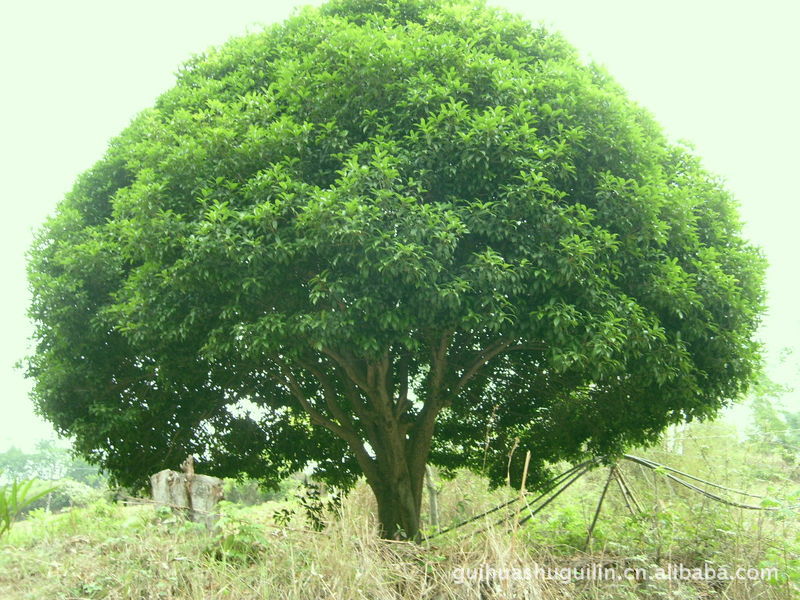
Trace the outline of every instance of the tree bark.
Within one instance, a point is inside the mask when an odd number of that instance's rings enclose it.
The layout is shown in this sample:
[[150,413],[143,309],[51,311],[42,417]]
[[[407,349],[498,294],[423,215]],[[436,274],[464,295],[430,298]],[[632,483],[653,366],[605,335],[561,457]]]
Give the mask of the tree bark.
[[[378,515],[381,537],[388,539],[398,539],[419,541],[420,536],[420,526],[421,494],[415,493],[415,489],[421,489],[421,482],[425,473],[412,473],[407,470],[398,469],[396,465],[389,465],[389,468],[381,472],[379,481],[369,483],[377,502]],[[415,479],[419,479],[420,484],[415,485]]]
[[[378,435],[378,443],[373,448],[374,454],[375,476],[367,480],[376,498],[382,537],[390,539],[404,539],[415,540],[419,539],[419,533],[425,460],[427,456],[427,446],[412,443],[395,416],[385,411],[382,418],[375,419],[372,424]],[[425,457],[420,461],[417,452],[424,451]]]

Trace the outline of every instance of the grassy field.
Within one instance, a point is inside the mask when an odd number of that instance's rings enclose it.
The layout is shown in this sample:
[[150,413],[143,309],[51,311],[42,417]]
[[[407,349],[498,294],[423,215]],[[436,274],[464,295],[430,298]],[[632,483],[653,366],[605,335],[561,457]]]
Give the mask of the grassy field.
[[[629,510],[615,481],[610,486],[590,544],[586,545],[587,532],[609,473],[607,466],[593,470],[523,526],[512,526],[529,511],[521,502],[419,545],[377,540],[370,491],[362,484],[350,492],[338,510],[325,512],[325,528],[314,531],[295,497],[253,506],[224,503],[218,526],[213,532],[153,505],[128,506],[103,500],[55,514],[39,510],[17,524],[0,545],[0,596],[3,600],[152,599],[413,599],[678,599],[787,600],[800,598],[800,530],[797,512],[785,507],[797,502],[798,468],[760,445],[740,443],[731,431],[718,425],[694,427],[677,445],[680,453],[659,448],[634,452],[727,486],[744,489],[766,498],[724,496],[774,510],[758,511],[729,507],[670,482],[663,472],[647,470],[627,461],[620,466],[641,510]],[[449,526],[516,496],[513,490],[488,490],[480,476],[461,472],[454,480],[438,481],[441,526]]]

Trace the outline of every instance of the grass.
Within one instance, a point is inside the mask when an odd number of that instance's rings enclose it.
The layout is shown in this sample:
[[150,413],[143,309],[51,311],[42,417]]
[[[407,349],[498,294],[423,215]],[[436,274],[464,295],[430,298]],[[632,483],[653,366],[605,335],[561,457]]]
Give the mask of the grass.
[[[800,597],[800,533],[796,511],[757,512],[726,507],[673,487],[661,475],[628,464],[622,467],[644,510],[632,516],[617,490],[611,487],[589,549],[583,547],[608,470],[591,472],[527,525],[517,528],[489,527],[502,513],[418,545],[378,540],[370,489],[361,484],[350,493],[322,532],[312,531],[300,516],[279,527],[272,515],[292,502],[273,502],[251,507],[224,503],[218,528],[212,532],[152,506],[124,506],[103,501],[54,515],[39,510],[15,527],[0,547],[0,598],[6,600],[161,599],[165,600],[254,599],[505,599],[578,600],[673,599],[788,600]],[[647,456],[724,484],[741,487],[779,499],[790,497],[798,486],[782,465],[756,461],[736,439],[715,440],[712,448],[702,439],[725,432],[709,427],[697,429],[680,456],[651,448]],[[767,580],[741,581],[645,580],[631,576],[612,581],[525,579],[525,572],[538,565],[556,575],[566,569],[601,565],[607,568],[639,567],[651,574],[678,562],[686,568],[777,568],[777,575]],[[445,526],[498,504],[513,494],[511,490],[487,490],[481,477],[461,472],[454,480],[441,483],[441,521]],[[475,580],[481,568],[503,569],[510,579]]]

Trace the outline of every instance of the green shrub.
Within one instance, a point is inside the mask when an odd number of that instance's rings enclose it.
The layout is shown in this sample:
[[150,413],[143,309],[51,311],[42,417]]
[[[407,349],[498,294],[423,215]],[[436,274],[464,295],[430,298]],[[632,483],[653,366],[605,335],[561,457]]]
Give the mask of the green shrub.
[[61,479],[55,483],[55,486],[52,491],[33,502],[25,508],[23,512],[25,513],[38,508],[46,508],[52,511],[57,511],[68,508],[77,507],[84,507],[101,498],[103,492],[86,484],[70,479]]
[[205,554],[217,560],[225,562],[244,564],[254,563],[263,555],[267,548],[267,540],[263,532],[263,528],[243,516],[242,512],[229,502],[223,501],[220,505],[221,517],[216,525],[215,536],[205,550]]
[[294,477],[289,477],[279,482],[277,488],[269,488],[259,481],[246,478],[240,481],[234,480],[226,480],[224,489],[225,499],[231,502],[248,506],[260,504],[271,501],[277,501],[289,499],[292,494],[300,485],[300,481]]

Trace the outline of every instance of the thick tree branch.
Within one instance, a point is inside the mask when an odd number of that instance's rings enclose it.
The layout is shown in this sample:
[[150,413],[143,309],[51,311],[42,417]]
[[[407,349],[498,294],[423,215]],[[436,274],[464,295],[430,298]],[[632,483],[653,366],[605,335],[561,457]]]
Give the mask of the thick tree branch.
[[[312,373],[321,383],[328,408],[336,419],[354,432],[358,436],[356,425],[351,418],[336,401],[336,395],[333,384],[328,375],[311,363],[304,361],[298,361],[298,363]],[[375,419],[369,415],[368,409],[360,400],[358,390],[349,379],[345,377],[344,384],[347,390],[349,386],[348,396],[361,423],[368,440],[374,451],[384,446],[386,440],[379,434],[375,424]]]
[[345,372],[350,379],[367,394],[371,391],[367,380],[368,374],[364,373],[363,375],[359,374],[353,360],[348,358],[337,352],[329,348],[323,347],[322,352],[336,362]]
[[398,385],[398,390],[397,399],[394,412],[396,419],[402,417],[411,405],[408,399],[409,383],[409,366],[410,358],[407,351],[403,351],[398,361],[397,373]]
[[359,389],[346,372],[339,364],[332,362],[334,368],[337,372],[344,387],[345,395],[349,401],[354,413],[362,421],[369,421],[369,409],[367,405],[363,400]]
[[383,354],[380,361],[376,363],[375,367],[376,375],[374,385],[381,399],[387,408],[391,409],[392,405],[392,387],[389,374],[391,367],[391,357],[388,348]]
[[451,391],[449,396],[451,400],[457,396],[463,389],[492,359],[501,354],[517,350],[528,349],[542,349],[541,345],[522,344],[514,345],[512,339],[504,338],[500,338],[485,348],[470,365],[466,368],[456,384]]
[[331,420],[318,411],[308,399],[294,376],[286,365],[276,361],[284,378],[284,383],[303,409],[307,412],[314,423],[324,427],[348,444],[368,480],[377,480],[378,474],[374,461],[367,453],[362,441],[358,436],[355,431]]
[[451,396],[456,396],[481,368],[482,368],[493,358],[504,351],[513,343],[513,339],[504,338],[500,338],[485,348],[472,363],[465,370],[462,376],[461,376],[451,392]]
[[447,364],[447,352],[454,334],[453,329],[444,332],[432,348],[431,369],[429,384],[428,395],[419,414],[410,432],[406,447],[406,453],[410,471],[415,476],[422,473],[429,453],[436,419],[443,405],[441,395]]
[[326,402],[328,409],[335,419],[344,427],[355,433],[355,427],[350,417],[341,407],[336,400],[336,393],[332,382],[328,376],[319,368],[310,362],[298,359],[297,363],[313,374],[320,383],[323,391],[323,396]]
[[324,416],[308,399],[294,376],[288,368],[280,364],[280,369],[284,379],[283,383],[287,386],[292,395],[310,416],[313,422],[326,428],[344,440],[352,436],[353,432],[348,431],[341,425]]
[[447,364],[447,352],[454,333],[453,329],[444,332],[436,344],[432,347],[431,368],[431,373],[429,383],[429,394],[431,399],[438,403],[441,395],[442,386],[444,381]]

